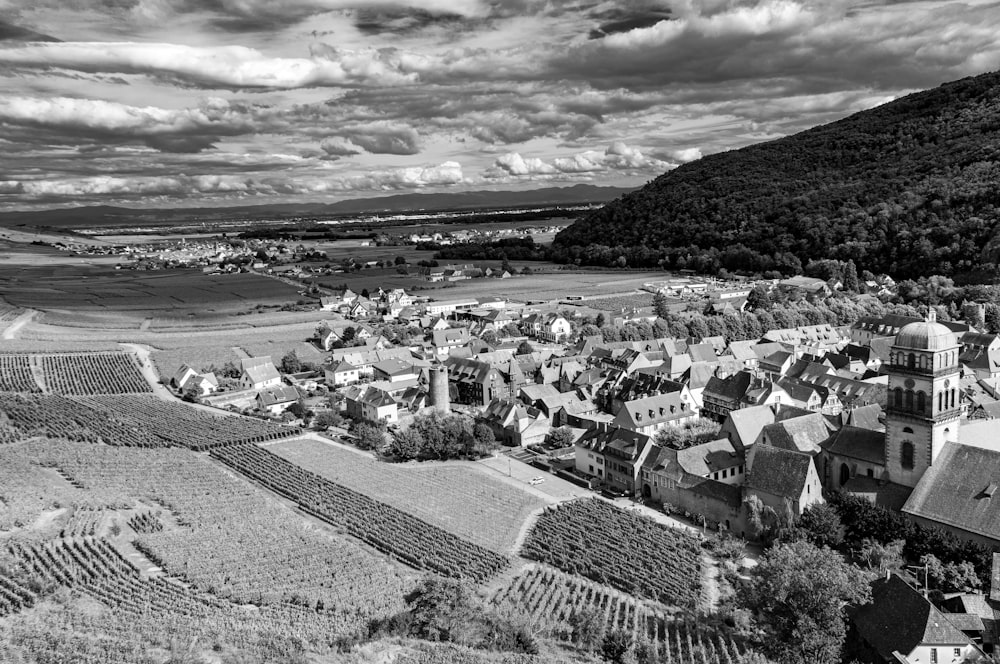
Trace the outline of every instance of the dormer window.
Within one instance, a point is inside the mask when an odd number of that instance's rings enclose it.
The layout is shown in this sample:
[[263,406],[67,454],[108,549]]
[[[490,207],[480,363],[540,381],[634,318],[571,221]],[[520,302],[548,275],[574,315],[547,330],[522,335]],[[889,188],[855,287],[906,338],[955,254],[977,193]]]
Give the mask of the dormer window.
[[987,498],[992,498],[999,486],[995,483],[991,483],[986,486],[983,490],[982,495]]
[[641,413],[637,412],[635,415],[636,422],[637,421],[642,421],[642,417]]

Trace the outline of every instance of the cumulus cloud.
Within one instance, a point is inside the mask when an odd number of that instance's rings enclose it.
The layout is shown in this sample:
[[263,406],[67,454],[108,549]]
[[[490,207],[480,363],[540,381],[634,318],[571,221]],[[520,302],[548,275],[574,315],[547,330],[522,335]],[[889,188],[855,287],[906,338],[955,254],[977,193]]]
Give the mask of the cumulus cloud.
[[232,107],[224,100],[208,100],[199,107],[184,109],[165,109],[151,106],[139,107],[107,101],[61,97],[45,98],[12,96],[0,98],[0,123],[33,127],[61,135],[66,144],[96,136],[143,140],[149,146],[167,152],[197,152],[211,147],[223,135],[236,135],[254,131],[253,120],[240,108]]
[[256,88],[279,89],[358,85],[396,85],[416,82],[416,74],[402,72],[394,52],[374,49],[355,51],[326,46],[314,49],[310,58],[271,58],[255,49],[239,46],[220,46],[198,47],[170,43],[100,42],[62,42],[57,43],[36,43],[0,50],[0,63],[25,67],[55,67],[75,71],[95,73],[148,74],[206,87],[241,89]]
[[561,176],[604,173],[612,171],[652,171],[659,172],[677,166],[673,164],[645,155],[637,148],[616,140],[603,151],[591,150],[565,157],[557,157],[548,162],[536,157],[526,158],[516,152],[507,153],[495,159],[491,167],[484,171],[484,177],[488,179],[506,179],[515,178],[538,179],[553,179]]

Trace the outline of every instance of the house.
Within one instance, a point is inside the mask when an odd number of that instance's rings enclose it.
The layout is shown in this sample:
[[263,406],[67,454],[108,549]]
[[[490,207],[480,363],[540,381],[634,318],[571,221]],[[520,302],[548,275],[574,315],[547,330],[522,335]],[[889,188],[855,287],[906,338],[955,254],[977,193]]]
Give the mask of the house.
[[181,387],[190,377],[199,375],[199,373],[188,365],[183,363],[178,369],[170,380],[170,385],[176,389],[181,389]]
[[497,441],[509,446],[524,446],[541,444],[550,430],[550,422],[548,416],[536,408],[522,404],[508,398],[493,399],[478,420],[491,428]]
[[391,383],[416,380],[419,376],[419,370],[412,362],[408,362],[397,358],[390,358],[379,362],[373,365],[373,376],[375,380],[383,381],[387,381]]
[[[430,302],[425,305],[426,313],[430,315],[448,315],[457,311],[461,311],[479,308],[479,302],[475,299],[472,298],[468,299],[461,299]],[[442,270],[441,279],[446,278]]]
[[214,373],[209,372],[204,374],[189,374],[177,388],[184,394],[193,393],[197,396],[205,396],[214,392],[218,389],[219,383],[217,378]]
[[732,375],[724,377],[712,376],[701,395],[702,406],[700,415],[722,422],[730,412],[743,407],[743,402],[754,381],[753,374],[747,371],[740,371]]
[[270,356],[246,358],[241,360],[241,374],[240,383],[242,388],[248,390],[260,390],[281,384],[281,376],[277,369],[271,361]]
[[[712,479],[711,458],[720,456],[719,449],[708,452],[696,446],[682,453],[678,450],[653,445],[653,449],[647,456],[641,470],[641,492],[644,497],[667,506],[672,510],[701,515],[720,527],[745,536],[746,526],[742,508],[742,491],[738,483],[745,475],[745,463],[735,467],[736,475],[728,482]],[[735,447],[722,448],[722,454],[726,459],[728,477],[733,459],[743,457],[729,457],[729,450],[736,452]]]
[[654,449],[650,436],[618,427],[613,426],[609,428],[594,429],[588,430],[574,445],[575,469],[584,476],[595,477],[608,486],[630,494],[636,491],[642,465],[645,461],[647,454]]
[[822,451],[822,446],[832,435],[836,429],[822,414],[816,413],[800,416],[774,422],[763,427],[756,443],[804,453],[813,456]]
[[329,351],[341,344],[353,343],[355,339],[364,341],[370,339],[374,332],[369,326],[346,320],[323,320],[317,328],[316,336],[318,345],[325,351]]
[[844,660],[855,660],[868,664],[915,664],[919,663],[948,664],[975,661],[977,656],[989,662],[985,655],[951,619],[950,615],[939,610],[919,592],[909,586],[897,574],[889,574],[872,582],[871,602],[849,611],[850,627]]
[[683,400],[681,392],[673,392],[625,401],[615,414],[613,422],[615,426],[649,436],[668,426],[676,426],[697,417],[697,412],[692,405]]
[[506,378],[499,370],[487,363],[472,359],[451,357],[446,360],[445,364],[448,368],[449,385],[452,403],[486,406],[496,399],[504,399],[511,396],[511,388]]
[[261,389],[257,395],[256,400],[257,407],[262,411],[274,416],[279,415],[284,412],[293,404],[298,402],[299,398],[299,393],[294,387],[287,385],[280,384],[278,385]]
[[389,393],[375,387],[374,386],[351,386],[344,391],[346,410],[348,416],[356,420],[365,420],[379,422],[398,423],[398,411],[396,402]]
[[822,298],[830,295],[832,291],[824,280],[800,275],[778,281],[777,288],[781,291],[791,295],[800,294],[810,298]]
[[719,435],[728,438],[737,450],[744,451],[756,442],[764,427],[775,422],[774,410],[769,406],[753,406],[731,411],[723,422]]
[[358,299],[359,295],[348,288],[336,290],[329,295],[320,297],[321,310],[326,311],[336,311],[341,307],[349,307],[354,301]]
[[748,470],[744,486],[744,499],[757,498],[764,507],[769,507],[781,518],[789,518],[794,522],[809,505],[825,502],[822,496],[822,485],[811,455],[770,445],[757,444],[751,447],[747,457]]
[[536,339],[557,343],[569,337],[572,331],[569,321],[561,315],[554,313],[533,313],[522,319],[520,327],[525,334]]
[[373,365],[381,361],[392,358],[396,358],[406,361],[413,361],[413,355],[408,348],[389,348],[380,350],[363,347],[335,349],[330,355],[328,363],[324,368],[335,366],[341,361],[345,361],[357,368],[359,378],[373,376]]
[[[867,345],[874,339],[896,336],[902,328],[909,324],[922,322],[922,318],[890,314],[879,317],[860,317],[850,329],[850,340],[856,344]],[[970,325],[953,321],[935,321],[960,336],[970,331]]]
[[979,380],[994,381],[1000,377],[1000,335],[969,332],[961,336],[962,350],[959,357],[959,361],[963,366],[972,371]]
[[435,353],[440,357],[444,357],[448,355],[451,350],[467,345],[471,340],[471,335],[469,329],[464,327],[439,330],[432,331],[432,343]]

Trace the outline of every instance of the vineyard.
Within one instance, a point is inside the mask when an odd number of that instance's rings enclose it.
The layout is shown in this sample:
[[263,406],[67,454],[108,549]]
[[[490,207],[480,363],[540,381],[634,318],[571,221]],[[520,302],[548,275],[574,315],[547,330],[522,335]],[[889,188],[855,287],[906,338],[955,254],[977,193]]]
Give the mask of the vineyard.
[[460,538],[402,511],[308,471],[264,449],[251,445],[216,448],[211,454],[242,473],[278,493],[297,502],[302,509],[344,530],[386,554],[390,554],[417,569],[426,569],[445,576],[465,578],[481,582],[493,576],[509,563],[505,557]]
[[634,642],[648,643],[661,662],[676,662],[680,664],[736,664],[754,659],[756,655],[728,640],[674,620],[666,608],[650,602],[641,601],[605,586],[560,572],[544,566],[529,565],[493,598],[493,604],[526,617],[536,630],[541,630],[551,638],[567,641],[571,640],[573,630],[570,619],[574,612],[583,610],[596,611],[604,618],[608,630],[623,630],[631,634]]
[[[53,541],[43,544],[12,543],[9,547],[4,564],[0,564],[0,617],[11,616],[8,636],[0,632],[0,659],[12,661],[11,653],[31,655],[30,661],[47,662],[65,661],[66,653],[73,653],[73,661],[97,664],[128,662],[163,661],[149,657],[149,648],[171,646],[171,639],[181,638],[187,643],[219,644],[266,662],[299,651],[305,646],[318,651],[329,650],[331,634],[348,632],[357,627],[359,617],[350,611],[283,604],[258,607],[251,611],[212,595],[189,589],[169,578],[146,578],[107,541],[88,537]],[[99,611],[68,606],[33,613],[31,620],[18,620],[17,613],[60,588],[67,588],[101,606]]]
[[539,518],[525,542],[521,553],[526,557],[613,587],[625,593],[675,606],[692,608],[699,598],[701,573],[701,552],[699,540],[632,512],[619,509],[607,502],[596,499],[577,500],[547,509]]
[[31,357],[27,355],[20,355],[0,354],[0,390],[16,392],[40,392],[32,371]]
[[462,467],[422,466],[418,468],[386,463],[312,439],[299,439],[268,445],[268,450],[331,481],[390,505],[474,543],[497,552],[506,553],[513,547],[520,529],[530,513],[546,503],[535,496],[475,470]]
[[152,392],[133,356],[122,352],[101,352],[95,353],[61,354],[0,354],[0,391],[79,395],[148,393]]
[[0,427],[0,442],[12,442],[38,436],[127,447],[159,447],[175,445],[201,451],[220,445],[273,440],[300,434],[300,430],[253,418],[215,416],[178,403],[166,402],[151,396],[133,395],[70,397],[55,395],[0,393],[0,409],[8,415],[7,432]]
[[612,296],[590,299],[580,302],[575,302],[572,304],[582,304],[590,308],[600,310],[618,312],[629,309],[636,308],[652,307],[653,298],[652,294],[646,293],[639,294],[635,294]]
[[[117,501],[130,509],[130,518],[121,521],[138,526],[135,544],[151,561],[199,589],[237,602],[269,605],[293,602],[305,606],[362,607],[366,615],[384,615],[398,609],[409,583],[390,562],[348,539],[328,535],[261,491],[221,469],[207,459],[177,448],[139,450],[53,441],[33,441],[15,446],[22,465],[55,469],[73,487],[59,494],[71,499],[93,492],[97,506]],[[139,499],[154,502],[164,514],[154,520],[132,510]],[[18,496],[12,496],[10,508],[18,510],[22,523],[31,519],[30,506],[40,509],[37,501],[22,505]],[[0,523],[7,507],[0,506]]]

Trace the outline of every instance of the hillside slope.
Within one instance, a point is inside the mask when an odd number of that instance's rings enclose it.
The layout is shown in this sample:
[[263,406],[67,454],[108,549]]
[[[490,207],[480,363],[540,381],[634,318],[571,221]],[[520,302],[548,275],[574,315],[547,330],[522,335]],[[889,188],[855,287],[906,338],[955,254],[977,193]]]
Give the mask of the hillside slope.
[[937,273],[949,275],[994,269],[1000,255],[1000,242],[993,241],[1000,208],[1000,73],[992,73],[948,83],[789,137],[707,157],[677,168],[581,219],[556,237],[556,257],[592,263],[621,263],[621,255],[632,265],[654,265],[665,256],[668,267],[795,272],[812,258],[854,259],[859,268],[906,277]]

